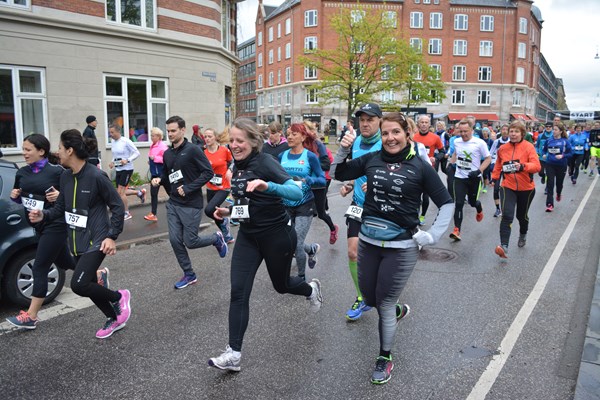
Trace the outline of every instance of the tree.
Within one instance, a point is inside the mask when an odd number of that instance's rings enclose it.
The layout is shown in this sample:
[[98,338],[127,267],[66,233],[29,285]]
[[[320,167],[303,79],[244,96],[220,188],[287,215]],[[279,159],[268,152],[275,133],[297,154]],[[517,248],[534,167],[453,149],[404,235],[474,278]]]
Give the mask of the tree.
[[[436,90],[439,98],[443,98],[443,84],[433,69],[426,64],[422,54],[405,40],[397,26],[397,15],[394,11],[381,13],[380,9],[368,8],[357,2],[350,8],[341,7],[339,12],[332,15],[328,22],[337,36],[337,46],[333,48],[320,48],[308,40],[305,44],[305,55],[298,58],[297,62],[305,68],[305,76],[316,76],[319,80],[308,88],[318,94],[319,104],[336,104],[341,101],[346,102],[348,119],[361,104],[373,101],[384,93],[390,95],[385,100],[377,101],[387,108],[396,107],[403,103],[390,94],[399,91],[411,93],[416,100],[407,100],[408,105],[432,100],[432,90]],[[415,73],[416,64],[421,69],[420,79]]]

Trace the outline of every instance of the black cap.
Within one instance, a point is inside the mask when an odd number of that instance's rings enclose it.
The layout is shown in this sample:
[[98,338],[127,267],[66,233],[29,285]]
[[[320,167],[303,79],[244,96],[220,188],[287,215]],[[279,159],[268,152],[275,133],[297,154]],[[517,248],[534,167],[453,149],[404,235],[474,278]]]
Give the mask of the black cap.
[[375,116],[381,118],[382,116],[382,112],[378,104],[373,103],[369,103],[364,105],[359,109],[359,110],[355,112],[356,117],[360,117],[361,114],[364,113],[371,116]]
[[86,119],[86,123],[89,124],[95,121],[96,121],[96,117],[93,115],[89,115]]
[[553,122],[546,122],[545,125],[545,127],[552,127],[554,126]]

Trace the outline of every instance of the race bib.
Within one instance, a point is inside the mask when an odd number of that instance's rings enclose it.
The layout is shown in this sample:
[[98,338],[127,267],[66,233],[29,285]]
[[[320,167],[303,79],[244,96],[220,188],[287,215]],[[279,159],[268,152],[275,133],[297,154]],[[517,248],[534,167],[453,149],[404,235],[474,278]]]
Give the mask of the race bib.
[[594,141],[593,143],[592,141],[592,146],[596,147],[600,147],[600,142]]
[[516,164],[511,161],[510,161],[502,165],[502,171],[505,173],[514,173],[518,172],[518,169]]
[[548,153],[553,154],[560,154],[561,152],[560,148],[554,147],[552,148],[548,148]]
[[223,180],[222,175],[214,175],[212,179],[211,178],[210,183],[216,186],[221,186],[223,182]]
[[584,150],[584,146],[575,146],[574,149],[576,151],[582,151]]
[[249,202],[247,198],[238,198],[235,203],[232,207],[231,214],[231,219],[235,222],[248,222],[250,218],[249,207]]
[[44,206],[44,202],[43,197],[30,194],[26,196],[24,195],[21,196],[21,201],[24,207],[30,211],[35,210],[43,210]]
[[81,211],[75,209],[71,212],[65,211],[65,221],[71,229],[86,229],[88,217]]
[[173,171],[170,175],[169,173],[169,182],[172,184],[176,183],[181,180],[183,179],[183,175],[181,171],[182,170],[178,170],[174,172]]
[[457,159],[456,164],[458,168],[463,169],[470,170],[471,168],[471,162],[463,159],[458,158],[460,159]]
[[360,222],[362,221],[362,218],[363,208],[360,207],[356,205],[350,205],[346,212],[344,216],[346,217],[354,220]]

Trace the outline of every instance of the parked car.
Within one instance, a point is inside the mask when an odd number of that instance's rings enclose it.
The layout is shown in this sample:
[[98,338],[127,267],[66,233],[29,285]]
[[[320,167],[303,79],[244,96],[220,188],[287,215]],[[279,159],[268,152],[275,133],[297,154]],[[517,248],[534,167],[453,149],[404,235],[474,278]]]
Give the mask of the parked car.
[[[23,206],[12,201],[10,195],[18,168],[15,163],[0,160],[0,297],[22,306],[28,306],[30,301],[33,288],[33,278],[32,271],[38,240],[34,230],[27,221]],[[52,265],[48,275],[48,292],[44,303],[50,302],[56,298],[63,288],[66,272]]]

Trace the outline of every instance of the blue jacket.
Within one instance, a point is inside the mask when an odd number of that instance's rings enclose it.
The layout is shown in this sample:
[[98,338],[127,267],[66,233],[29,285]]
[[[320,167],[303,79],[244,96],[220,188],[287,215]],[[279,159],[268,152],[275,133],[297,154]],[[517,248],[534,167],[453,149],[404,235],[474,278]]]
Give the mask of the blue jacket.
[[588,140],[587,136],[582,132],[578,133],[580,134],[575,133],[571,134],[568,139],[573,151],[573,154],[579,155],[583,155],[585,150],[589,150]]
[[[572,154],[571,146],[568,139],[564,138],[560,138],[556,139],[552,137],[545,142],[543,149],[543,156],[547,164],[557,165],[561,165],[566,166],[569,158]],[[559,159],[556,157],[561,154],[563,157]]]

